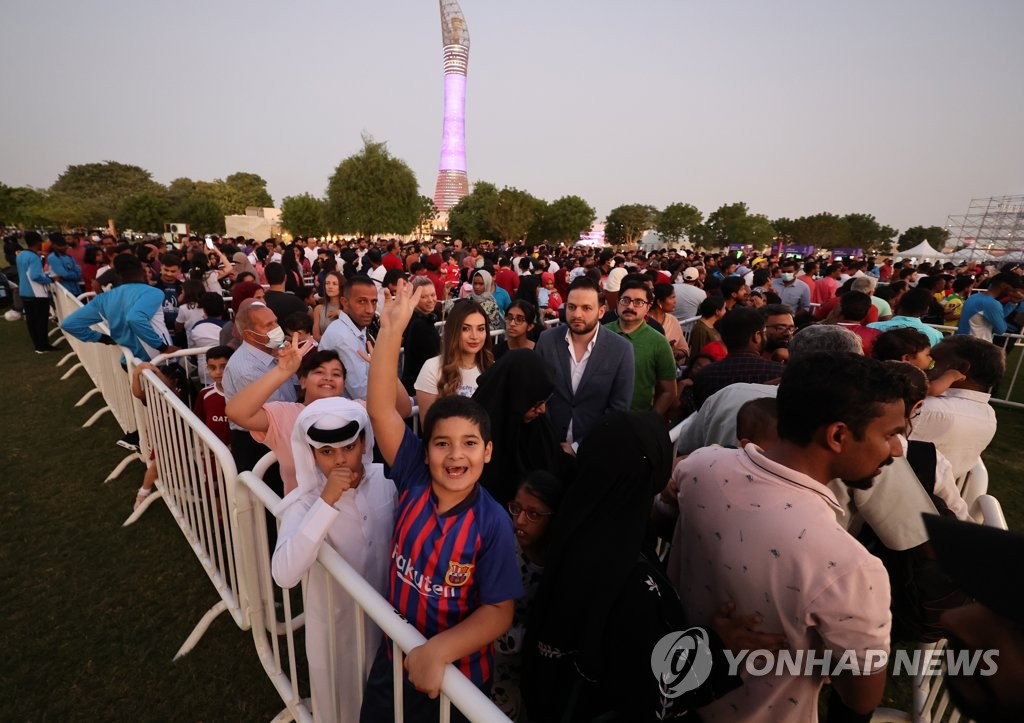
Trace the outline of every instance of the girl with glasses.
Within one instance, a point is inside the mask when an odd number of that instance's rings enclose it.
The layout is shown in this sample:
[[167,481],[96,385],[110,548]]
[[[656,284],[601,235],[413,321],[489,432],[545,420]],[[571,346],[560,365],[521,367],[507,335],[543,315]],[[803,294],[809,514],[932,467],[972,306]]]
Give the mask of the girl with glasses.
[[495,359],[501,359],[509,350],[516,349],[533,350],[535,343],[535,333],[539,322],[536,308],[528,302],[517,298],[509,306],[505,316],[505,338],[497,343],[494,351]]

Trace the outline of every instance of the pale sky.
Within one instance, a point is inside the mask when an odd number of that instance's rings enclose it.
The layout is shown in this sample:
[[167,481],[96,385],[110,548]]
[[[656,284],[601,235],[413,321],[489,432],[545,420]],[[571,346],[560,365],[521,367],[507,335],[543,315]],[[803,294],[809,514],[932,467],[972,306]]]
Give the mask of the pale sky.
[[[583,196],[603,215],[621,203],[691,202],[706,214],[725,202],[745,201],[753,212],[792,217],[824,211],[871,213],[890,226],[945,225],[948,215],[965,213],[971,197],[1024,194],[1024,94],[1022,90],[1024,2],[928,0],[795,1],[589,0],[460,0],[472,38],[466,111],[469,179],[516,186],[548,200],[571,193]],[[442,125],[442,62],[438,4],[432,0],[345,1],[183,0],[169,4],[120,0],[2,0],[0,14],[3,54],[0,63],[0,183],[48,187],[69,164],[114,160],[143,166],[164,184],[181,175],[209,181],[240,170],[262,174],[275,201],[304,191],[321,196],[337,163],[361,147],[360,133],[366,130],[414,169],[423,194],[433,196]]]

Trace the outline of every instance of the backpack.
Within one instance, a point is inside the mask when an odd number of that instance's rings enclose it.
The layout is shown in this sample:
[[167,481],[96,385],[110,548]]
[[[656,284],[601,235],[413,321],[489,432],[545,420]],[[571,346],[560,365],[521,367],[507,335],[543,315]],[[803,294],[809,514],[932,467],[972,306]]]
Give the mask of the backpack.
[[[945,611],[970,603],[972,599],[959,588],[939,566],[928,543],[908,550],[892,550],[884,546],[871,529],[866,525],[859,538],[867,549],[882,560],[890,578],[892,621],[892,639],[900,641],[935,642],[945,637],[945,632],[938,620]],[[945,502],[935,494],[935,480],[936,450],[933,443],[919,441],[909,441],[906,457],[916,476],[929,495],[940,516],[954,517]]]

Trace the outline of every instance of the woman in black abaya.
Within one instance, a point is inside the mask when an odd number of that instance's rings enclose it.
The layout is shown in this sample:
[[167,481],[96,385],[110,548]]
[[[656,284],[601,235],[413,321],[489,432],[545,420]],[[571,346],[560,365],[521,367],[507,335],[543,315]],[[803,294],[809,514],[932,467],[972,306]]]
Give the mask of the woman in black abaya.
[[564,479],[571,466],[571,459],[561,450],[546,414],[546,402],[553,390],[553,374],[544,360],[532,350],[516,349],[509,351],[478,378],[478,387],[473,396],[487,411],[491,420],[493,451],[491,460],[484,469],[480,482],[503,507],[514,498],[518,487],[532,470],[546,470]]

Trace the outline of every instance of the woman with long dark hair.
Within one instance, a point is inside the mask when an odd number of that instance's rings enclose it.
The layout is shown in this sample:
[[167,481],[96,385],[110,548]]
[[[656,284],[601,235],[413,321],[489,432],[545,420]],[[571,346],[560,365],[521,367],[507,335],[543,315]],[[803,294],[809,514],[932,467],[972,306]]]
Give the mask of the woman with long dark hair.
[[440,354],[424,362],[415,383],[416,399],[422,423],[429,408],[438,398],[455,395],[471,397],[476,390],[478,377],[493,364],[492,342],[486,312],[477,304],[469,299],[454,303],[443,328]]
[[539,331],[540,322],[537,310],[532,304],[521,299],[515,299],[510,304],[505,316],[505,337],[495,345],[494,355],[496,360],[500,359],[511,350],[518,349],[533,350]]
[[327,271],[324,277],[323,286],[323,297],[313,310],[313,337],[319,342],[323,334],[331,323],[339,317],[341,311],[342,290],[344,286],[344,279],[341,274],[336,271]]

